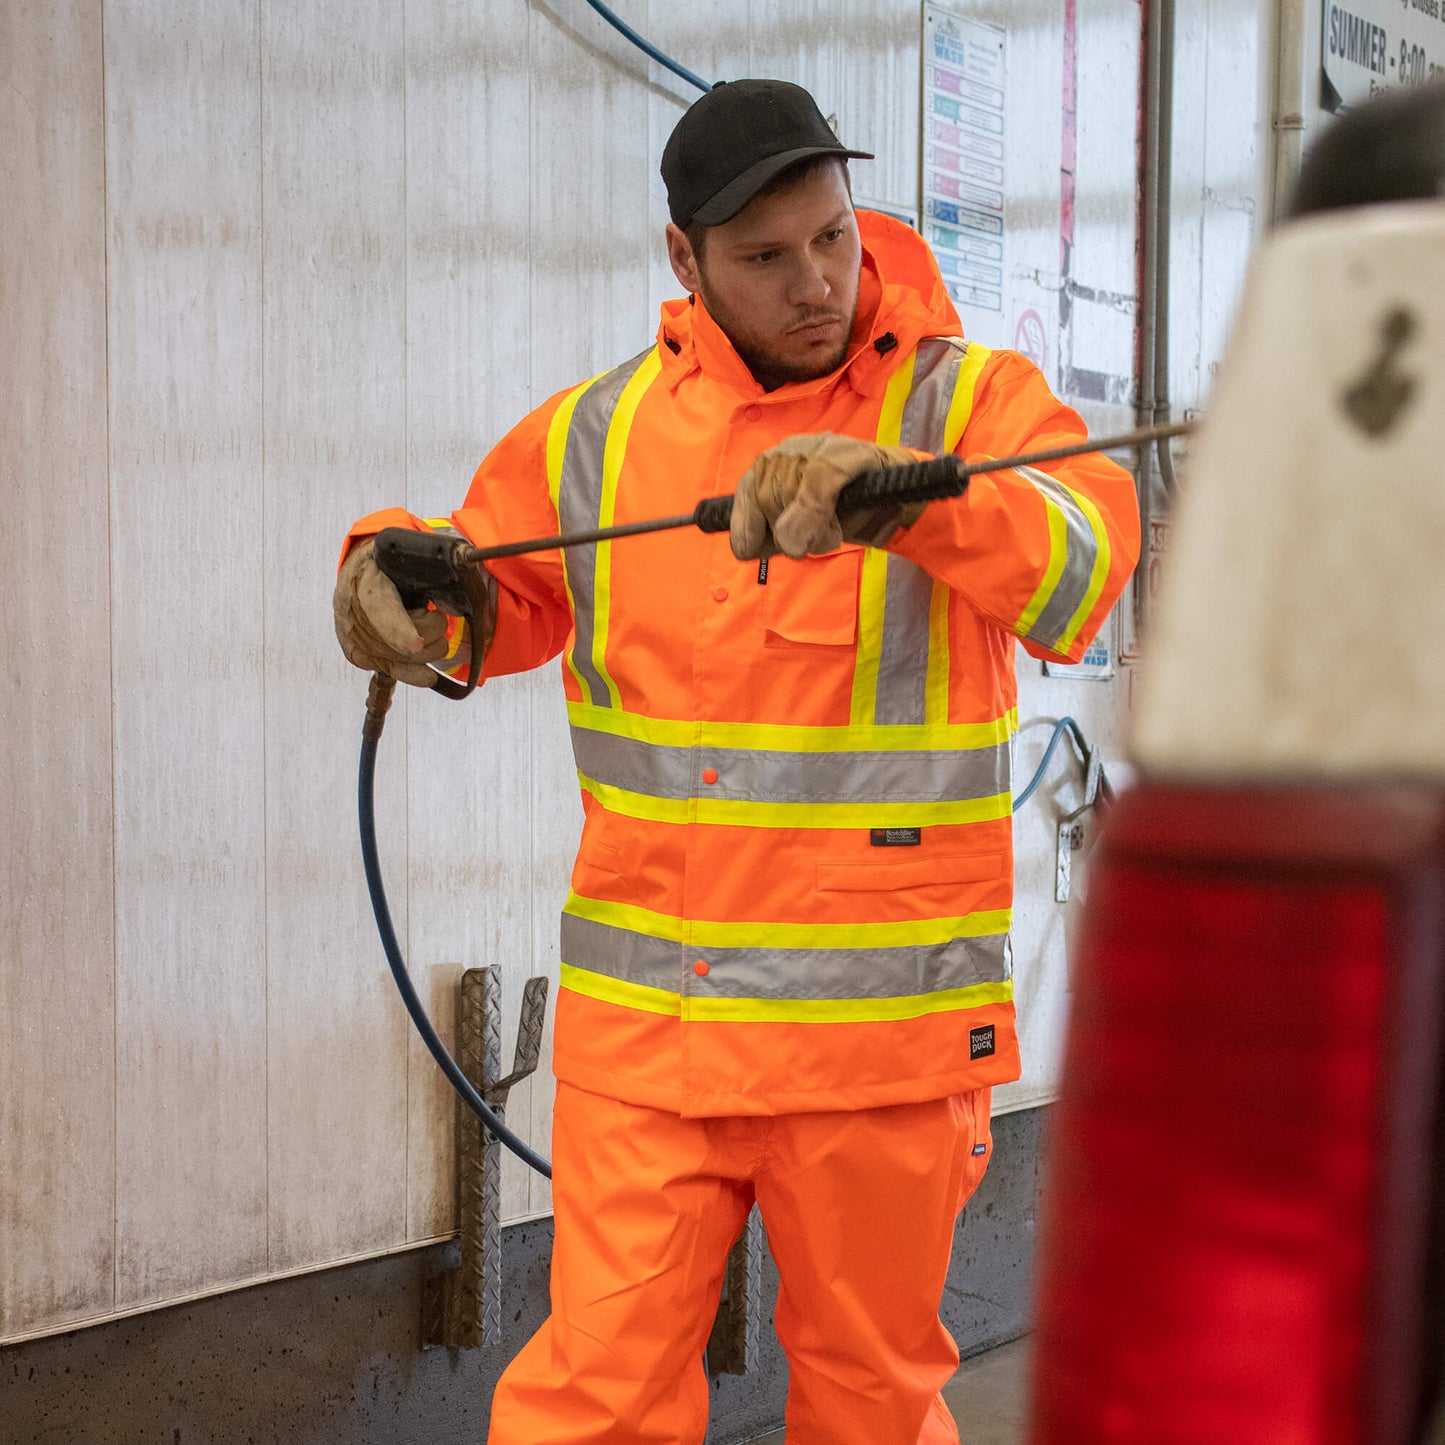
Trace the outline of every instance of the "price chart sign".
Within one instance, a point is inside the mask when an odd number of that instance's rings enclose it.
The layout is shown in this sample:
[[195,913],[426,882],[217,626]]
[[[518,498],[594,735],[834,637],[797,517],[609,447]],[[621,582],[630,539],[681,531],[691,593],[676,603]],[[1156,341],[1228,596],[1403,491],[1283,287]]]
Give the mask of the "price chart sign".
[[923,230],[934,251],[948,289],[969,330],[970,313],[991,315],[995,325],[1004,308],[1005,250],[1004,197],[1005,141],[1005,32],[930,5],[926,8],[923,89]]
[[1354,108],[1382,91],[1419,83],[1445,73],[1445,0],[1349,0],[1348,6],[1327,0],[1323,7],[1322,51],[1325,83],[1325,102],[1331,110]]

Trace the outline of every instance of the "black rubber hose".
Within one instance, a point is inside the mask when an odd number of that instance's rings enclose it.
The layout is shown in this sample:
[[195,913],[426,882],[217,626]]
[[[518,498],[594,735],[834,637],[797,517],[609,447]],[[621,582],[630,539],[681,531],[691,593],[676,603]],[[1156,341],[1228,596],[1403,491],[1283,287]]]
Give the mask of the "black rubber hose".
[[712,84],[698,76],[664,53],[623,20],[600,0],[586,0],[590,7],[634,45],[660,64],[704,93],[713,89]]
[[[1058,720],[1042,757],[1031,780],[1021,793],[1017,795],[1012,804],[1012,812],[1017,813],[1026,804],[1043,780],[1061,738],[1066,730],[1071,732],[1086,762],[1089,750],[1082,730],[1072,717],[1066,715]],[[1112,800],[1112,789],[1101,779],[1100,791],[1107,794],[1105,801]]]
[[513,1133],[473,1086],[437,1034],[417,994],[405,964],[393,926],[380,869],[376,837],[374,799],[374,773],[378,738],[369,732],[363,736],[360,758],[358,786],[358,811],[361,848],[366,879],[378,931],[394,981],[416,1029],[449,1082],[490,1133],[526,1164],[548,1179],[552,1177],[551,1163]]

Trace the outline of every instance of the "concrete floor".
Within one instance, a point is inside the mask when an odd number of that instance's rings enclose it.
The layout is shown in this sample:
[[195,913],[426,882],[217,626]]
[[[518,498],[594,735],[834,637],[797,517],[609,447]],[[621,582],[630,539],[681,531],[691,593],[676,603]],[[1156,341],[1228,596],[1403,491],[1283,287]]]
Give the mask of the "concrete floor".
[[[963,1361],[956,1375],[942,1393],[959,1426],[962,1445],[1022,1445],[1024,1438],[1025,1379],[1029,1341],[1025,1338]],[[777,1431],[756,1439],[753,1445],[785,1445],[785,1432]]]

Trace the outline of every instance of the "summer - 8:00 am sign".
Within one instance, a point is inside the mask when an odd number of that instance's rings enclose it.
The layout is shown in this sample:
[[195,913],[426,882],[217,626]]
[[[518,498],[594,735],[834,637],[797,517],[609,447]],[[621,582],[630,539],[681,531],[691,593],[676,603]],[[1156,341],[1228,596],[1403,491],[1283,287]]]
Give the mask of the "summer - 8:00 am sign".
[[1324,72],[1323,101],[1329,110],[1354,108],[1382,91],[1422,82],[1445,72],[1445,0],[1348,0],[1348,5],[1326,0],[1323,9],[1322,51]]

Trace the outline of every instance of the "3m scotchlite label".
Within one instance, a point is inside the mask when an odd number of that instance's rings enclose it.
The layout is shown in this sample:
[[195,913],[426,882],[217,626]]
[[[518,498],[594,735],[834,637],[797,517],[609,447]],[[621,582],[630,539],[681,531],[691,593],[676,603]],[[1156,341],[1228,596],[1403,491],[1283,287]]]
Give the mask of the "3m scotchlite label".
[[[656,798],[683,799],[700,794],[709,799],[781,803],[887,803],[904,797],[910,802],[935,802],[992,797],[1007,790],[1010,774],[1008,742],[967,750],[859,751],[821,755],[815,752],[662,745],[574,727],[572,739],[578,771],[599,784]],[[710,769],[716,773],[716,782],[704,783],[701,774]]]
[[1039,587],[1016,625],[1017,633],[1044,647],[1064,651],[1071,645],[1102,591],[1109,569],[1109,547],[1106,529],[1093,503],[1054,477],[1032,468],[1017,468],[1018,474],[1027,478],[1046,499],[1050,537],[1050,561]]
[[[555,497],[561,532],[597,528],[603,510],[609,435],[618,405],[634,376],[657,351],[653,347],[591,383],[567,399],[573,410],[556,442],[557,422],[549,439],[549,464],[553,462],[553,445],[560,446],[561,456]],[[575,638],[568,660],[589,702],[599,706],[616,705],[615,689],[602,661],[606,638],[605,622],[599,638],[599,567],[605,589],[609,580],[610,550],[600,546],[573,548],[564,553],[566,582],[573,606]]]

